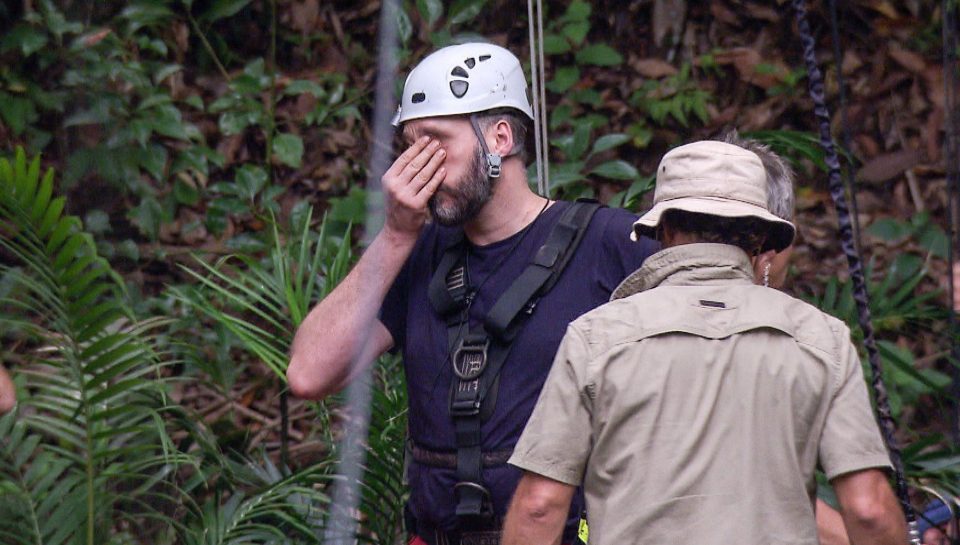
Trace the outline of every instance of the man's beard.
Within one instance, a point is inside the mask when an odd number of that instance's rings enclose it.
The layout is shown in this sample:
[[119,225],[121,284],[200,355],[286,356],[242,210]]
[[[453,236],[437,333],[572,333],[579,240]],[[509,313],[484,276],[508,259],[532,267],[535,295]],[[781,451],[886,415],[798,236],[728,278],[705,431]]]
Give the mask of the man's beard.
[[[490,199],[492,195],[493,180],[487,176],[484,158],[478,144],[475,155],[467,171],[458,183],[448,185],[444,182],[437,191],[428,201],[428,206],[434,221],[443,226],[457,226],[462,225],[474,218]],[[446,195],[448,202],[441,204],[438,198],[442,192]]]

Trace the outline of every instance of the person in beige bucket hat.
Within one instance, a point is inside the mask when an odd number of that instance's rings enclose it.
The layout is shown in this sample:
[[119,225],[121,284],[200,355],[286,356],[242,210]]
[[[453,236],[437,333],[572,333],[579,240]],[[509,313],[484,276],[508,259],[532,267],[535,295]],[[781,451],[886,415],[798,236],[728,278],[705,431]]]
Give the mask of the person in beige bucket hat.
[[789,543],[793,545],[817,545],[815,467],[821,467],[834,488],[849,538],[852,544],[891,545],[907,542],[905,521],[886,477],[891,464],[871,409],[858,354],[845,324],[808,304],[775,289],[755,284],[752,262],[766,250],[784,250],[794,239],[795,227],[767,209],[767,180],[761,159],[754,153],[727,143],[708,141],[680,146],[664,156],[658,169],[654,207],[634,224],[634,236],[655,234],[664,246],[615,289],[610,302],[580,317],[569,325],[543,391],[509,462],[524,471],[506,519],[503,545],[555,543],[572,490],[581,485],[585,491],[591,545],[691,542],[709,545]]
[[669,209],[725,217],[750,217],[769,222],[769,235],[762,250],[772,249],[779,251],[789,246],[795,235],[795,228],[790,222],[780,218],[768,211],[766,173],[760,159],[755,153],[734,145],[718,141],[700,141],[675,148],[664,156],[658,168],[653,208],[639,218],[634,225],[633,240],[639,235],[654,236],[662,215]]

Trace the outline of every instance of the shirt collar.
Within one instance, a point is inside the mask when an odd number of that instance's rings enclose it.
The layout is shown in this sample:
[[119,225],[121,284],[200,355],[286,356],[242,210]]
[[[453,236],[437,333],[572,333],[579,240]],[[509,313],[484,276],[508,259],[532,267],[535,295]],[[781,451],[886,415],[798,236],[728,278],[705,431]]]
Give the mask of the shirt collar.
[[701,285],[730,283],[745,284],[752,284],[754,280],[753,268],[747,253],[735,246],[725,244],[705,243],[692,243],[666,248],[647,258],[641,267],[621,282],[611,295],[611,300],[623,298],[660,285]]

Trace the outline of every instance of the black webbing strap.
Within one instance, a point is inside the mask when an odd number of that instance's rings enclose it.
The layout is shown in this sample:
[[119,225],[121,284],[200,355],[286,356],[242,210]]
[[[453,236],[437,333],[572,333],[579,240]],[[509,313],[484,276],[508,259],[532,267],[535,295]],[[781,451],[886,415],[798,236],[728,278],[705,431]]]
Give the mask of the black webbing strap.
[[[482,423],[494,410],[500,372],[511,349],[511,343],[527,317],[532,313],[539,298],[553,286],[576,249],[599,204],[593,201],[578,201],[565,210],[532,261],[496,302],[479,328],[469,328],[469,307],[473,296],[464,265],[465,244],[460,243],[447,248],[429,285],[429,299],[435,311],[445,319],[448,329],[448,346],[455,375],[451,389],[449,406],[455,429],[457,483],[455,487],[457,498],[456,512],[462,530],[487,527],[494,521],[489,492],[482,482],[483,453],[481,449],[482,437]],[[461,275],[464,281],[462,286],[458,279]]]
[[[548,291],[559,276],[558,272],[563,270],[572,255],[593,215],[600,206],[597,202],[582,201],[576,203],[566,210],[553,229],[543,246],[539,249],[532,262],[497,301],[487,315],[484,323],[485,329],[499,340],[509,343],[517,333],[518,327],[522,320],[520,315],[531,315],[540,296]],[[546,285],[549,279],[552,285]]]

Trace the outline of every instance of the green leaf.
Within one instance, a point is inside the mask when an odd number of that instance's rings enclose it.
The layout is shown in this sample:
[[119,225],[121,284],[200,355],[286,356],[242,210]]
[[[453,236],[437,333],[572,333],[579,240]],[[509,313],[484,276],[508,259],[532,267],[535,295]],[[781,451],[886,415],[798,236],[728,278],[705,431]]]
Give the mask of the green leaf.
[[484,6],[487,0],[455,0],[452,5],[449,11],[449,24],[454,25],[461,24],[471,20],[478,15]]
[[181,204],[189,206],[196,206],[200,201],[200,193],[192,182],[188,182],[182,178],[178,178],[174,183],[173,190],[173,194],[176,201]]
[[0,52],[5,52],[15,49],[19,49],[25,58],[40,50],[47,44],[48,40],[46,34],[30,25],[23,24],[19,24],[7,33],[0,42]]
[[546,85],[548,90],[558,94],[564,93],[568,90],[580,80],[580,71],[578,67],[574,66],[565,66],[557,69],[553,77]]
[[286,133],[275,136],[273,143],[273,150],[276,157],[281,163],[294,168],[298,168],[301,166],[304,149],[303,141],[300,136],[293,134]]
[[139,261],[140,257],[140,252],[139,247],[132,239],[125,239],[116,246],[117,254],[133,261]]
[[578,123],[574,131],[572,141],[568,151],[568,160],[580,160],[585,155],[590,143],[592,129],[590,125],[585,123]]
[[101,234],[110,231],[110,224],[109,215],[104,211],[97,209],[93,209],[86,213],[84,217],[84,227],[86,231],[96,234]]
[[284,88],[283,95],[298,95],[308,93],[319,99],[325,97],[327,93],[323,86],[314,81],[308,80],[294,80]]
[[140,230],[144,234],[152,240],[156,239],[158,235],[162,217],[162,209],[160,204],[157,199],[151,196],[145,196],[137,206],[129,211],[127,216]]
[[564,25],[562,33],[569,41],[578,46],[582,45],[590,29],[590,23],[585,21],[583,22],[576,22]]
[[867,227],[867,233],[888,242],[897,241],[907,237],[911,234],[913,230],[909,224],[892,218],[882,218],[877,220]]
[[631,140],[630,134],[616,133],[602,136],[595,141],[591,153],[596,154],[619,146]]
[[629,180],[636,179],[639,174],[636,168],[622,160],[613,160],[601,164],[591,170],[591,173],[602,177],[623,180]]
[[555,34],[547,34],[544,38],[543,43],[543,47],[545,55],[555,55],[567,53],[571,50],[571,45],[565,38]]
[[198,17],[199,20],[209,22],[215,22],[221,19],[227,18],[236,14],[249,4],[251,3],[251,0],[214,0],[208,9]]
[[411,38],[413,31],[413,26],[409,16],[404,9],[398,9],[396,13],[398,31],[401,43],[406,44]]
[[576,0],[570,3],[561,20],[565,22],[578,21],[586,21],[589,19],[592,9],[590,3],[580,0]]
[[576,59],[579,64],[590,64],[600,66],[617,66],[623,63],[623,57],[615,50],[606,44],[593,44],[582,49],[577,53]]
[[443,3],[439,0],[417,0],[416,4],[421,17],[427,24],[428,27],[432,27],[443,14]]
[[0,92],[0,115],[5,123],[13,132],[14,136],[19,136],[31,124],[38,120],[39,116],[32,101],[28,99],[10,95]]
[[168,157],[167,151],[165,147],[155,144],[139,151],[139,162],[142,168],[156,180],[160,181],[164,180],[164,173]]
[[238,171],[235,181],[235,185],[238,197],[250,201],[254,200],[256,196],[262,189],[268,180],[268,176],[264,169],[260,167],[249,165],[244,165]]

